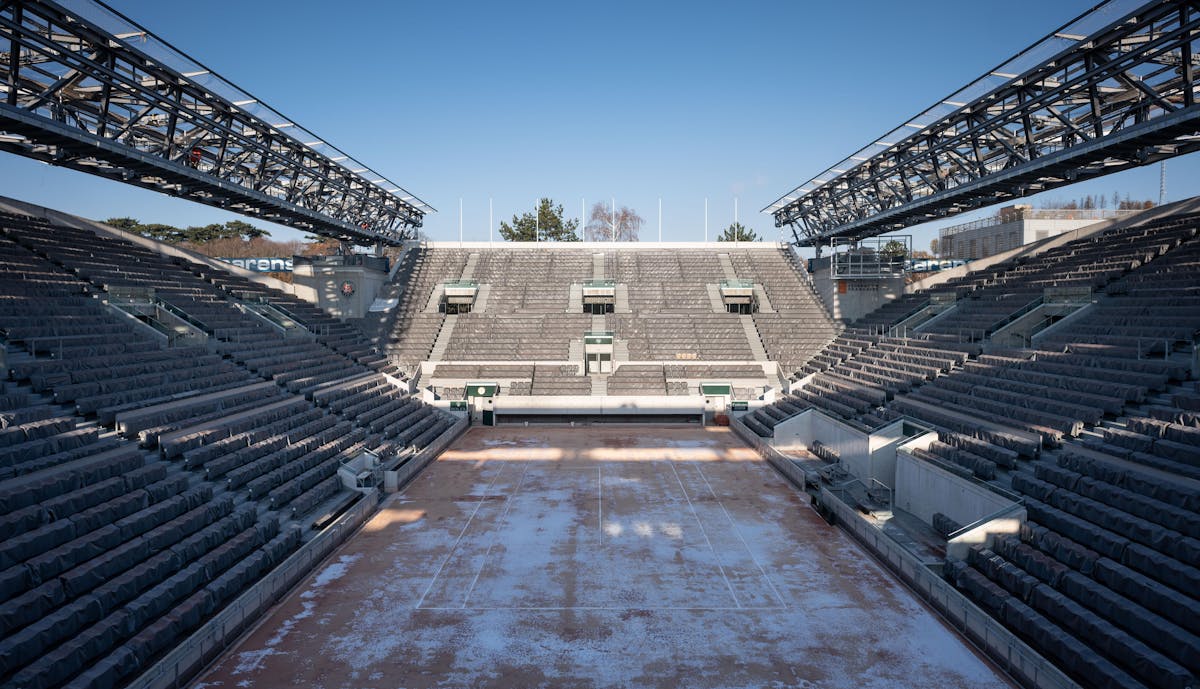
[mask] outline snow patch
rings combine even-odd
[[[301,594],[302,598],[313,598],[318,594],[320,589],[332,582],[338,580],[346,574],[350,566],[361,558],[362,554],[342,555],[338,561],[327,566],[317,575],[309,589]]]
[[[272,648],[259,649],[261,650],[239,652],[238,657],[238,663],[231,674],[235,676],[246,673],[253,672],[260,670],[268,657],[275,655],[279,652]]]

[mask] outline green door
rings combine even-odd
[[[482,421],[483,425],[488,426],[495,426],[494,417],[494,410],[482,410]]]

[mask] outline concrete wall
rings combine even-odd
[[[429,241],[424,243],[425,247],[437,249],[476,249],[480,250],[499,249],[578,250],[591,250],[595,252],[612,251],[680,249],[703,249],[723,252],[738,249],[774,249],[787,248],[787,244],[769,241],[745,242],[717,242],[687,241],[663,242],[651,241],[617,242],[602,241],[594,242],[509,242],[498,239],[494,242],[484,241]]]
[[[534,414],[555,415],[573,414],[578,415],[619,415],[640,414],[653,415],[676,414],[693,414],[698,416],[704,413],[706,407],[705,398],[697,395],[685,396],[509,396],[501,395],[495,398],[492,407],[497,415],[510,414],[530,415]]]
[[[815,441],[837,452],[845,468],[856,478],[868,484],[873,479],[881,482],[890,487],[895,486],[896,447],[903,439],[903,422],[898,421],[874,433],[869,433],[846,424],[815,409],[809,409],[776,425],[774,438],[768,442],[774,447],[783,448],[801,446],[810,449]]]
[[[1039,689],[1080,689],[1078,685],[989,614],[978,607],[924,562],[827,490],[822,487],[819,499],[824,508],[833,515],[834,521],[881,560],[891,571],[942,615],[950,625],[975,642],[998,664],[1028,687]]]
[[[913,456],[901,449],[896,454],[895,506],[916,516],[926,523],[931,523],[933,514],[938,511],[963,525],[971,524],[987,516],[1013,506],[1016,502],[980,485]]]
[[[304,288],[311,292],[315,304],[330,315],[341,318],[362,318],[387,280],[387,272],[358,266],[348,266],[313,264],[299,264],[294,267],[293,275],[297,286]],[[348,297],[342,294],[341,286],[344,281],[351,281],[355,287],[354,294]]]
[[[904,279],[900,277],[874,280],[868,279],[836,280],[832,277],[829,258],[815,259],[813,277],[815,289],[823,304],[834,319],[853,321],[871,312],[905,293]],[[840,291],[839,283],[845,283],[844,292]]]

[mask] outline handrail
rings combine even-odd
[[[969,524],[961,527],[957,530],[947,535],[947,542],[985,524],[992,521],[1024,508],[1023,498],[1019,498],[1023,502],[1017,502],[1013,504],[1005,506],[988,515],[984,516]]]
[[[208,334],[212,335],[214,331],[206,325],[183,310],[171,304],[156,298],[155,303],[166,311],[178,317]]]
[[[1044,304],[1044,296],[1039,296],[1024,306],[1003,319],[993,324],[985,330],[985,336],[993,333],[1023,316],[1031,312]]]

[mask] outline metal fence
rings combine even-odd
[[[260,619],[262,615],[331,552],[345,541],[378,507],[377,495],[370,495],[355,503],[338,520],[302,546],[282,563],[227,606],[158,662],[129,684],[127,689],[175,689],[187,685],[206,665],[214,660],[243,632]]]

